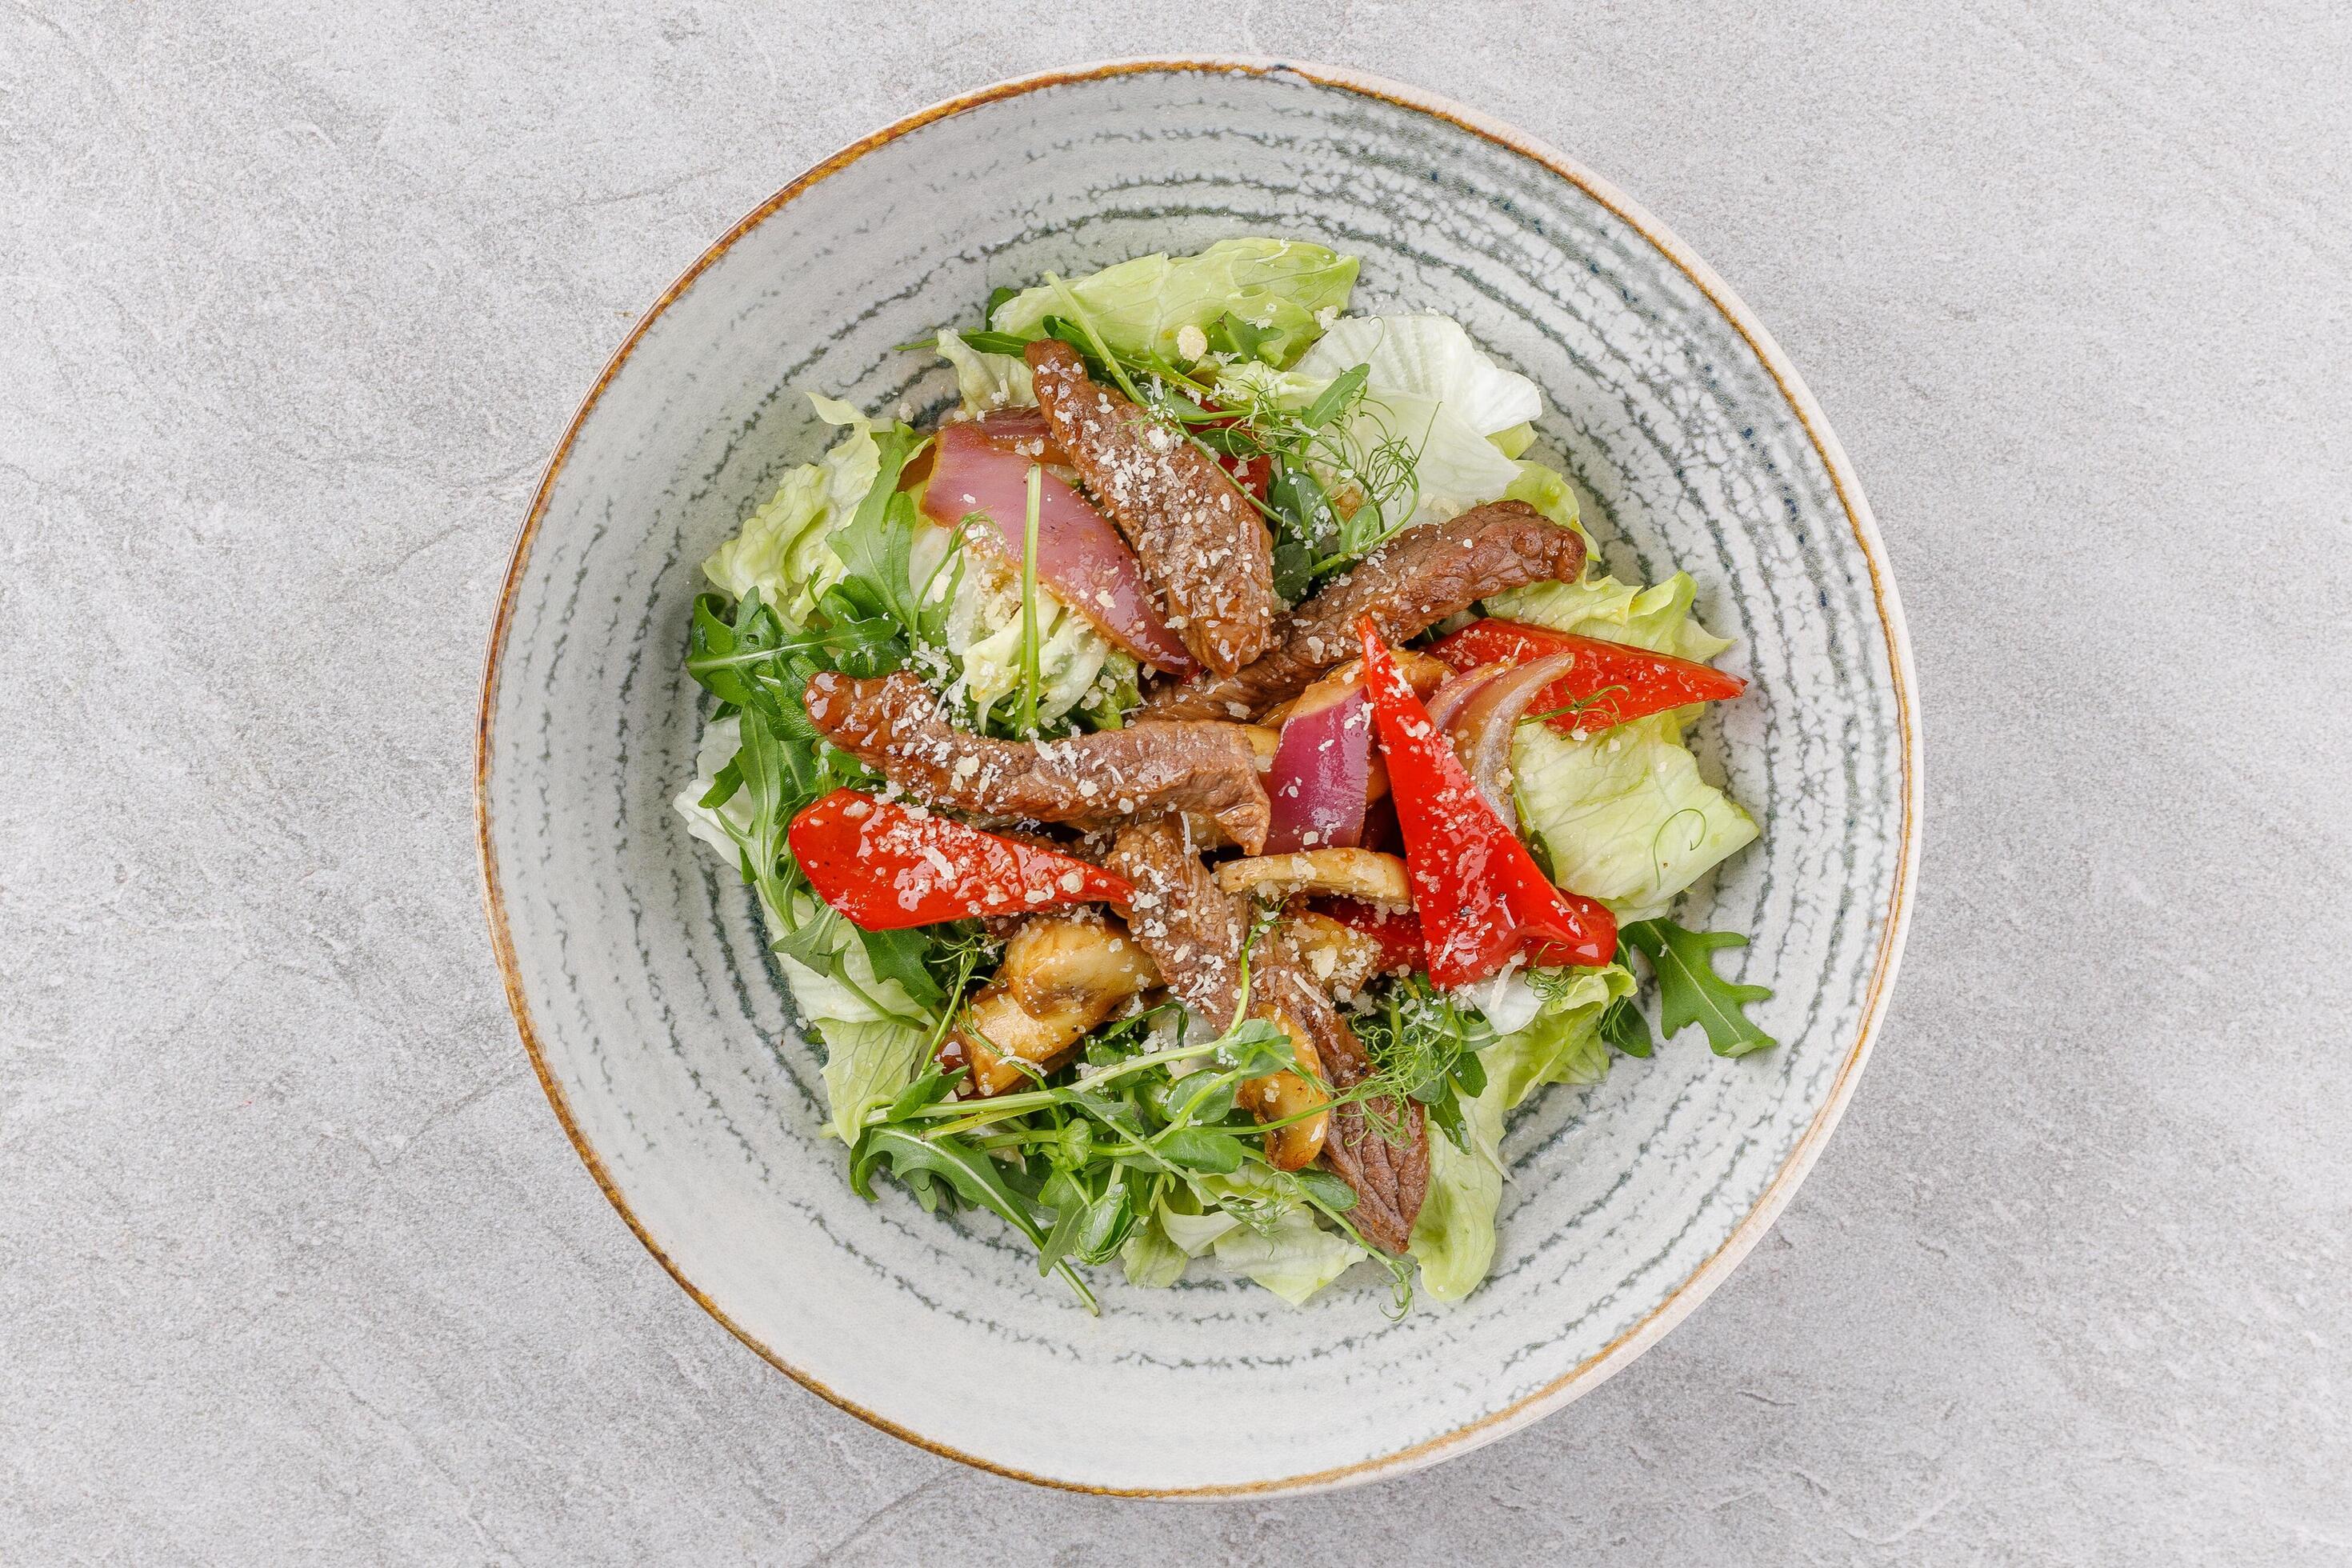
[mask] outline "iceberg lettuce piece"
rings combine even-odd
[[[1368,384],[1367,393],[1339,432],[1339,437],[1360,466],[1384,443],[1399,442],[1412,454],[1417,488],[1409,517],[1382,513],[1382,531],[1445,519],[1504,495],[1521,477],[1521,466],[1440,402],[1404,392],[1386,391]],[[1223,400],[1235,405],[1263,400],[1289,410],[1310,407],[1330,382],[1247,363],[1221,371],[1216,386]],[[1318,477],[1329,488],[1340,488],[1343,478],[1331,468],[1318,464]]]
[[[1140,1288],[1161,1289],[1171,1287],[1181,1279],[1191,1260],[1191,1255],[1167,1235],[1157,1210],[1140,1217],[1121,1247],[1119,1256],[1125,1276],[1130,1284]]]
[[[1293,368],[1301,376],[1328,381],[1358,363],[1368,366],[1368,386],[1374,396],[1408,398],[1440,405],[1481,438],[1497,436],[1542,418],[1541,395],[1532,380],[1500,366],[1481,350],[1459,323],[1440,314],[1418,313],[1342,320],[1335,322]]]
[[[1226,311],[1272,334],[1260,348],[1278,364],[1294,357],[1320,332],[1323,321],[1345,310],[1358,271],[1358,260],[1312,243],[1267,237],[1221,240],[1197,255],[1173,258],[1163,253],[1129,259],[1086,277],[1063,281],[1110,348],[1127,353],[1177,359],[1177,334],[1186,327],[1204,331]],[[1028,289],[1000,304],[990,317],[992,330],[1024,338],[1041,336],[1045,317],[1066,312],[1057,289],[1047,284]]]
[[[1516,459],[1520,458],[1534,440],[1535,431],[1533,425],[1523,423],[1488,436],[1487,439],[1506,456]]]
[[[1581,1084],[1599,1081],[1608,1071],[1609,1049],[1600,1035],[1600,1016],[1610,1003],[1633,994],[1637,983],[1628,968],[1613,963],[1593,969],[1563,969],[1543,972],[1544,1005],[1528,1025],[1503,1037],[1480,1056],[1500,1110],[1514,1110],[1539,1087],[1558,1083]]]
[[[1515,959],[1487,979],[1468,984],[1454,993],[1456,1000],[1477,1010],[1499,1037],[1526,1027],[1541,1011],[1544,1000]]]
[[[1576,741],[1541,724],[1522,727],[1513,743],[1512,768],[1522,823],[1543,843],[1560,885],[1607,902],[1623,921],[1662,914],[1680,890],[1759,836],[1752,817],[1705,778],[1681,736],[1698,710],[1694,708],[1660,714]],[[1590,574],[1579,584],[1537,584],[1492,596],[1483,605],[1492,615],[1706,662],[1730,645],[1692,618],[1696,583],[1685,573],[1646,588]],[[1529,479],[1530,488],[1553,489],[1539,474]]]
[[[740,720],[733,715],[707,724],[698,741],[694,778],[673,800],[673,807],[686,823],[691,835],[714,849],[730,868],[739,867],[742,855],[736,840],[721,824],[722,818],[748,836],[753,825],[748,799],[740,789],[724,804],[715,808],[701,805],[719,773],[740,751]]]
[[[855,1144],[870,1112],[889,1105],[921,1072],[928,1057],[929,1038],[924,1031],[889,1019],[857,1022],[822,1019],[814,1026],[825,1046],[826,1057],[822,1070],[829,1113],[828,1129],[845,1143]]]
[[[835,939],[855,989],[784,954],[776,954],[798,1016],[814,1029],[827,1050],[822,1074],[826,1091],[830,1129],[845,1142],[854,1142],[868,1112],[890,1101],[919,1071],[928,1041],[925,1032],[907,1022],[920,1011],[897,981],[877,979],[862,946],[844,931]],[[748,803],[742,790],[716,808],[700,805],[719,773],[740,750],[740,721],[730,716],[708,724],[698,746],[697,776],[672,802],[692,835],[716,849],[731,869],[740,865],[741,853],[720,822],[722,816],[748,831]],[[813,899],[793,911],[779,911],[761,898],[761,909],[771,933],[787,933],[820,912]]]
[[[996,409],[1036,406],[1033,375],[1024,359],[1011,355],[988,353],[973,349],[952,329],[942,329],[936,337],[937,353],[948,360],[955,372],[963,413],[975,416]]]
[[[1628,970],[1614,964],[1597,969],[1547,972],[1542,1009],[1530,1024],[1499,1040],[1480,1055],[1488,1078],[1486,1090],[1463,1104],[1466,1152],[1440,1136],[1430,1139],[1431,1173],[1424,1203],[1415,1222],[1409,1250],[1419,1263],[1421,1288],[1435,1300],[1461,1300],[1486,1277],[1496,1246],[1496,1221],[1504,1173],[1498,1148],[1507,1113],[1545,1082],[1592,1082],[1607,1071],[1607,1047],[1600,1040],[1599,1018],[1611,1001],[1632,994],[1636,984]]]
[[[1237,1225],[1212,1244],[1218,1264],[1259,1284],[1297,1307],[1370,1254],[1340,1235],[1318,1226],[1311,1211],[1293,1207],[1263,1230]]]
[[[850,431],[817,461],[789,471],[772,498],[746,519],[738,532],[703,562],[704,575],[719,590],[740,600],[754,587],[790,626],[803,626],[818,597],[847,572],[833,550],[827,536],[853,515],[878,476],[880,455],[871,423],[846,403],[812,394],[811,400],[821,418]]]
[[[1235,1215],[1213,1205],[1197,1214],[1187,1214],[1163,1198],[1158,1207],[1159,1223],[1172,1243],[1189,1257],[1199,1257],[1241,1225]]]
[[[966,541],[958,546],[962,566],[946,623],[946,639],[962,671],[947,694],[950,706],[969,704],[975,728],[984,726],[989,714],[1020,689],[1023,619],[1019,577],[991,543]],[[1102,715],[1121,711],[1124,694],[1134,690],[1139,670],[1132,657],[1115,647],[1092,624],[1040,584],[1036,589],[1041,720],[1052,722],[1078,709]]]
[[[1496,1243],[1496,1221],[1504,1175],[1498,1150],[1505,1115],[1499,1094],[1491,1079],[1486,1092],[1461,1103],[1466,1151],[1456,1149],[1448,1138],[1433,1135],[1429,1140],[1430,1171],[1425,1197],[1413,1226],[1408,1250],[1419,1265],[1420,1289],[1433,1300],[1459,1301],[1468,1295],[1488,1274]]]
[[[1544,412],[1540,394],[1530,380],[1496,364],[1456,321],[1436,314],[1404,314],[1337,321],[1291,370],[1289,384],[1316,390],[1359,363],[1367,369],[1366,398],[1349,428],[1349,438],[1365,451],[1395,437],[1414,448],[1419,497],[1410,517],[1382,516],[1385,528],[1442,521],[1501,496],[1521,477],[1515,457],[1532,437],[1531,423]]]
[[[1678,573],[1646,589],[1609,577],[1588,574],[1580,584],[1535,584],[1491,596],[1484,604],[1486,614],[1563,631],[1637,646],[1705,663],[1729,647],[1731,639],[1712,635],[1691,616],[1697,584],[1687,574]]]
[[[1413,453],[1416,489],[1410,497],[1413,508],[1405,518],[1393,515],[1397,503],[1383,510],[1383,526],[1390,529],[1444,521],[1504,495],[1519,476],[1519,466],[1441,401],[1372,387],[1348,424],[1346,437],[1359,451],[1370,452],[1390,439],[1402,440]]]
[[[1512,746],[1514,790],[1523,825],[1543,844],[1559,884],[1606,902],[1623,922],[1664,914],[1676,895],[1713,867],[1759,836],[1749,814],[1701,776],[1696,758],[1681,741],[1683,714],[1671,712],[1642,719],[1577,742],[1540,724],[1522,727]]]

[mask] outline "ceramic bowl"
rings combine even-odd
[[[1918,833],[1920,744],[1896,595],[1861,490],[1796,372],[1721,281],[1651,217],[1565,157],[1469,110],[1347,71],[1250,60],[1105,64],[1013,82],[918,113],[823,163],[746,217],[652,306],[606,368],[557,449],[521,532],[494,628],[480,716],[479,824],[491,931],[521,1036],[563,1127],[621,1215],[690,1295],[757,1352],[822,1397],[917,1444],[1008,1475],[1073,1488],[1162,1496],[1339,1485],[1429,1462],[1501,1435],[1587,1390],[1685,1316],[1757,1240],[1820,1151],[1861,1068],[1896,965]],[[951,399],[936,362],[892,347],[973,315],[992,285],[1260,232],[1310,237],[1361,257],[1357,310],[1440,310],[1542,387],[1549,410],[1535,454],[1569,471],[1620,575],[1693,572],[1706,624],[1738,640],[1724,662],[1754,683],[1697,731],[1703,763],[1756,813],[1764,838],[1687,900],[1684,920],[1754,934],[1733,972],[1776,988],[1758,1016],[1784,1045],[1737,1062],[1713,1058],[1695,1030],[1591,1088],[1549,1089],[1512,1123],[1494,1274],[1466,1303],[1389,1319],[1386,1278],[1362,1268],[1302,1310],[1245,1282],[1206,1277],[1153,1292],[1096,1270],[1103,1313],[1091,1318],[992,1220],[929,1216],[894,1187],[870,1205],[847,1189],[841,1145],[823,1136],[818,1059],[795,1029],[745,888],[687,835],[668,802],[690,774],[700,710],[679,664],[700,560],[779,479],[824,446],[804,388],[922,419]]]

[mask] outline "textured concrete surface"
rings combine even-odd
[[[0,26],[0,1558],[12,1563],[1293,1562],[2321,1563],[2352,1561],[2352,1300],[2345,1170],[2352,1142],[2352,736],[2340,695],[2352,681],[2352,12],[2324,5],[2147,10],[1973,0],[1925,17],[1784,0],[1705,16],[1680,6],[1047,5],[503,7],[80,5],[23,0]],[[1227,47],[1329,58],[1417,80],[1530,128],[1623,184],[1729,277],[1803,366],[1872,490],[1907,598],[1930,730],[1929,856],[1895,1013],[1840,1135],[1770,1240],[1696,1317],[1617,1380],[1536,1429],[1433,1472],[1333,1497],[1177,1508],[1038,1493],[910,1450],[803,1394],[727,1336],[658,1271],[591,1185],[525,1068],[486,954],[470,840],[469,752],[480,647],[509,541],[551,443],[634,315],[719,230],[807,163],[906,110],[1000,76],[1095,56]]]

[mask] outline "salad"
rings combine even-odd
[[[1470,1293],[1493,1260],[1506,1117],[1545,1085],[1592,1083],[1625,1058],[1695,1023],[1727,1058],[1775,1044],[1743,1011],[1768,992],[1717,976],[1712,954],[1744,937],[1684,929],[1667,917],[1679,893],[1759,834],[1683,743],[1704,704],[1738,698],[1745,682],[1708,665],[1727,645],[1693,618],[1694,580],[1624,583],[1600,564],[1564,475],[1528,457],[1543,400],[1441,314],[1349,315],[1357,260],[1311,242],[1252,237],[994,292],[976,323],[905,347],[948,362],[958,399],[928,431],[816,395],[816,413],[842,433],[817,461],[795,468],[706,563],[685,666],[712,703],[680,813],[753,887],[860,1194],[887,1177],[929,1209],[987,1211],[1020,1233],[1091,1310],[1097,1268],[1162,1288],[1197,1268],[1250,1279],[1297,1305],[1360,1264],[1388,1270],[1396,1307]]]

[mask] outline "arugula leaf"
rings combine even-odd
[[[948,999],[927,963],[933,943],[921,929],[874,931],[848,924],[862,944],[877,980],[896,980],[918,1005],[934,1014]]]
[[[1188,1170],[1213,1174],[1230,1174],[1240,1167],[1245,1150],[1238,1136],[1208,1129],[1188,1127],[1172,1129],[1160,1136],[1153,1147],[1170,1163]]]
[[[968,347],[978,353],[1010,356],[1017,359],[1024,356],[1027,341],[1016,335],[991,331],[959,331],[960,336]]]
[[[1310,431],[1319,429],[1336,416],[1363,387],[1369,376],[1369,365],[1359,364],[1345,371],[1332,380],[1299,418],[1299,423]]]
[[[1746,946],[1746,936],[1725,931],[1692,931],[1663,918],[1627,924],[1620,932],[1624,942],[1643,953],[1659,983],[1661,1034],[1669,1037],[1694,1022],[1704,1027],[1714,1053],[1731,1058],[1772,1047],[1779,1043],[1743,1014],[1745,1006],[1771,996],[1770,988],[1726,980],[1714,971],[1712,954],[1722,948]]]
[[[1654,1046],[1649,1022],[1631,994],[1614,999],[1602,1011],[1598,1026],[1601,1037],[1622,1055],[1647,1059],[1653,1053]]]
[[[834,589],[856,609],[860,619],[887,618],[912,635],[921,624],[909,579],[908,561],[916,516],[912,499],[897,489],[901,471],[929,440],[902,424],[879,429],[876,437],[880,457],[876,479],[847,524],[831,536],[830,546],[848,574]]]
[[[1047,1242],[1046,1233],[1027,1204],[1006,1184],[994,1159],[950,1136],[919,1137],[903,1130],[885,1125],[870,1128],[861,1136],[851,1156],[850,1181],[854,1191],[870,1202],[874,1197],[871,1182],[876,1168],[887,1165],[903,1183],[919,1174],[944,1184],[967,1202],[999,1215],[1042,1250]],[[1097,1310],[1094,1294],[1065,1260],[1047,1266],[1057,1270],[1091,1313]]]
[[[907,1119],[916,1110],[945,1100],[953,1090],[966,1070],[961,1067],[944,1070],[935,1064],[911,1082],[890,1104],[885,1113],[885,1120],[894,1121]]]
[[[1211,352],[1277,365],[1288,335],[1283,329],[1254,325],[1227,310],[1208,325],[1203,333]],[[1274,344],[1273,352],[1268,352],[1267,344]]]

